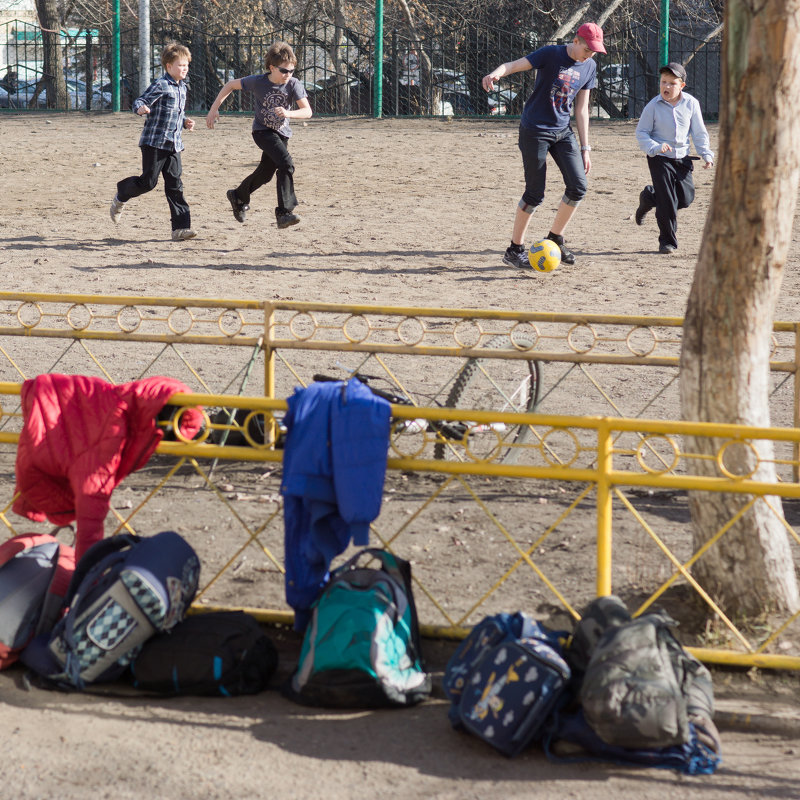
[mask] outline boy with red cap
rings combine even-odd
[[[533,92],[525,104],[520,122],[519,145],[522,154],[525,179],[525,191],[518,205],[510,243],[502,262],[514,267],[530,268],[524,241],[532,213],[544,198],[546,171],[546,158],[549,152],[561,172],[565,183],[565,191],[547,238],[559,245],[563,264],[574,264],[576,256],[566,248],[562,234],[587,190],[587,176],[591,169],[589,134],[589,91],[596,86],[596,65],[593,59],[594,53],[605,53],[602,28],[591,22],[580,26],[572,42],[566,45],[545,46],[516,61],[504,63],[483,78],[482,85],[487,92],[492,91],[496,82],[503,76],[536,68],[537,74]],[[573,106],[577,139],[571,125],[570,118]]]

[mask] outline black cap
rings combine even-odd
[[[685,83],[686,82],[687,74],[685,68],[679,63],[675,62],[671,62],[660,68],[661,75],[665,72],[670,72],[675,76]]]

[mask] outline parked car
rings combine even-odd
[[[18,85],[16,92],[9,92],[4,89],[0,89],[0,107],[24,109],[29,108],[36,92],[37,82],[35,80]],[[72,109],[86,109],[86,83],[75,79],[67,79],[66,83],[67,93],[67,108]],[[106,92],[96,86],[92,88],[91,110],[110,109],[112,102],[111,92]],[[43,87],[36,97],[34,108],[47,108],[47,90]]]
[[[70,108],[86,109],[86,92],[87,88],[85,83],[76,79],[67,79],[67,91],[69,99]],[[112,104],[112,95],[110,91],[105,91],[95,84],[91,90],[91,110],[111,109]]]
[[[604,65],[599,71],[599,84],[604,90],[609,99],[616,104],[626,103],[629,95],[629,87],[628,83],[629,67],[625,64],[618,64],[617,63]]]

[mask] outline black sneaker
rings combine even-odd
[[[676,251],[677,247],[669,243],[660,245],[658,253],[663,254],[670,254]]]
[[[565,247],[565,241],[562,235],[554,235],[551,231],[546,238],[556,243],[560,250],[562,263],[569,265],[573,265],[575,262],[575,255]]]
[[[234,217],[240,224],[245,222],[246,211],[250,209],[248,204],[241,203],[235,190],[227,190],[226,196],[231,205]]]
[[[635,213],[635,221],[637,225],[642,225],[645,216],[653,207],[651,201],[652,186],[646,186],[639,195],[639,205]]]
[[[511,247],[508,247],[503,257],[503,263],[509,266],[520,269],[531,269],[531,267],[526,249],[518,250]]]
[[[301,221],[300,217],[290,212],[283,214],[276,214],[277,227],[281,229],[290,227],[297,224]]]

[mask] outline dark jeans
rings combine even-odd
[[[587,183],[583,161],[578,143],[573,131],[569,128],[558,131],[537,131],[520,126],[519,133],[519,147],[522,153],[525,181],[525,191],[522,198],[523,202],[532,207],[540,205],[544,197],[546,177],[546,158],[549,152],[562,174],[565,184],[565,195],[572,204],[577,204],[586,195]]]
[[[288,150],[288,139],[274,130],[257,130],[252,133],[255,143],[262,151],[261,161],[255,171],[243,180],[235,191],[242,204],[249,204],[252,193],[267,183],[276,175],[277,202],[276,215],[290,213],[297,205],[293,181],[294,165]]]
[[[655,215],[659,230],[659,244],[677,246],[676,232],[677,228],[677,210],[686,208],[694,201],[695,189],[693,181],[693,162],[688,156],[682,159],[676,159],[660,156],[648,156],[647,161],[651,176],[653,188],[653,193],[645,191],[650,197],[650,208],[655,207]]]
[[[150,191],[157,185],[159,174],[163,175],[165,196],[169,205],[173,230],[189,228],[191,224],[189,207],[184,198],[181,176],[182,170],[181,153],[143,145],[142,149],[142,174],[121,180],[117,185],[117,196],[120,201],[125,202]]]

